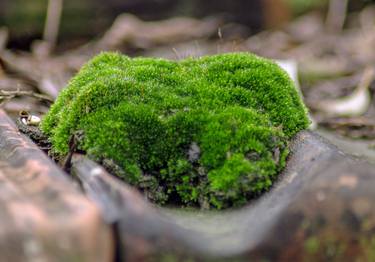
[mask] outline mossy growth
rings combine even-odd
[[[123,172],[114,172],[129,183],[138,187],[153,201],[160,204],[170,203],[194,206],[223,208],[241,205],[270,188],[278,173],[285,165],[285,160],[288,153],[288,140],[299,131],[306,128],[309,122],[305,108],[292,82],[285,72],[272,62],[248,53],[232,53],[175,61],[151,58],[131,58],[115,53],[102,53],[86,64],[61,93],[42,122],[41,129],[50,139],[56,152],[63,155],[68,153],[68,143],[71,135],[78,131],[85,134],[78,147],[97,161],[109,160],[117,164]]]

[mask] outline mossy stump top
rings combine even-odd
[[[309,122],[304,106],[289,76],[273,62],[248,53],[232,53],[173,61],[151,58],[131,58],[115,53],[102,53],[86,64],[61,93],[42,122],[41,130],[50,137],[54,151],[62,155],[67,154],[70,137],[78,131],[84,134],[78,147],[95,160],[113,167],[113,172],[129,183],[141,189],[149,199],[160,204],[175,204],[221,208],[239,206],[268,189],[284,166],[288,150],[288,140],[299,131],[306,128]]]

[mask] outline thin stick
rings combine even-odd
[[[53,49],[56,44],[58,36],[59,29],[61,17],[63,6],[63,0],[49,0],[48,5],[47,15],[45,25],[43,39],[50,44],[50,48]]]
[[[177,60],[181,60],[181,57],[176,48],[173,47],[172,50],[173,51],[175,55]]]
[[[38,93],[36,93],[32,91],[22,91],[17,89],[16,91],[12,91],[0,90],[0,100],[9,100],[13,98],[23,96],[27,96],[35,98],[49,103],[53,103],[54,101],[52,98],[46,95]]]
[[[218,54],[221,53],[221,45],[223,42],[223,37],[221,28],[219,26],[218,30],[217,35],[218,33],[219,40],[217,44],[217,52]]]
[[[7,44],[8,38],[8,29],[5,27],[0,27],[0,51],[3,51],[5,48]]]
[[[339,32],[342,30],[345,23],[346,17],[347,16],[348,0],[330,0],[329,5],[329,7],[326,21],[326,25],[328,29],[334,32]]]
[[[357,87],[358,90],[365,90],[369,89],[369,88],[374,80],[375,76],[375,70],[373,66],[372,65],[370,66],[366,67],[364,71],[361,79],[360,82]]]

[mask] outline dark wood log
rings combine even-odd
[[[301,132],[293,140],[290,146],[291,151],[286,168],[271,191],[262,197],[237,210],[214,212],[192,211],[154,207],[149,203],[134,189],[108,174],[105,170],[90,160],[80,155],[74,155],[72,170],[81,181],[89,197],[99,204],[108,222],[117,223],[119,244],[123,260],[128,261],[158,261],[165,258],[222,261],[300,261],[304,259],[308,261],[351,261],[355,260],[370,261],[374,253],[375,209],[373,203],[375,199],[375,168],[369,164],[353,158],[345,154],[313,132]]]
[[[33,143],[18,131],[11,119],[0,109],[0,261],[109,261],[113,260],[114,247],[111,229],[101,218],[99,210],[92,202],[88,201],[67,176]]]

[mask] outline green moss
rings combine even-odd
[[[375,236],[371,236],[373,237],[361,237],[360,240],[360,245],[363,253],[364,259],[365,257],[364,261],[375,261]]]
[[[319,250],[320,243],[318,238],[316,237],[309,237],[305,242],[305,249],[307,252],[307,253],[312,255],[317,253]]]
[[[173,203],[221,208],[241,205],[251,198],[269,189],[278,173],[285,165],[288,139],[309,125],[306,110],[287,74],[271,61],[246,53],[225,54],[184,60],[179,62],[150,58],[131,58],[115,53],[103,53],[87,63],[62,92],[42,122],[41,129],[50,137],[55,151],[61,154],[67,154],[69,137],[76,131],[82,130],[85,136],[79,147],[96,160],[111,159],[125,171],[121,175],[124,180],[144,190],[150,198],[159,203]]]

